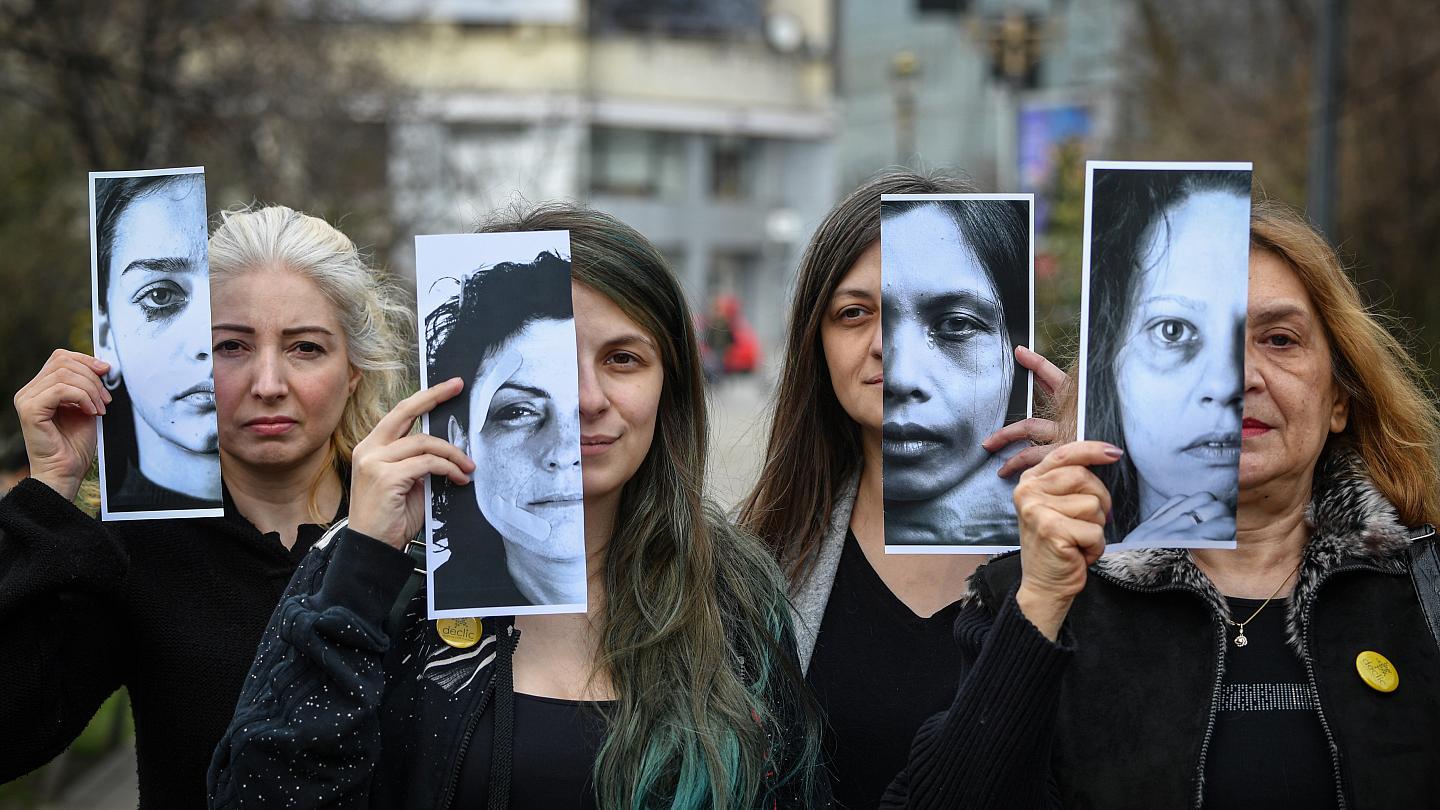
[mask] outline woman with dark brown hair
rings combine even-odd
[[[924,719],[948,706],[956,692],[959,659],[951,630],[966,579],[983,558],[969,555],[885,555],[881,446],[885,381],[882,367],[880,250],[881,194],[962,194],[975,190],[957,179],[896,170],[879,174],[847,196],[821,221],[802,259],[789,318],[789,333],[764,465],[758,485],[742,504],[741,523],[766,541],[786,571],[795,608],[801,663],[827,717],[826,740],[837,805],[850,808],[873,807],[905,761],[913,736]],[[1006,426],[981,442],[995,454],[1017,442],[1053,440],[1053,424],[1043,419],[1029,419]],[[1052,393],[1065,379],[1063,373],[1028,348],[1016,347],[1016,360],[1033,371],[1043,391]],[[997,472],[1008,479],[1043,457],[1044,447],[1028,447],[1012,455]]]

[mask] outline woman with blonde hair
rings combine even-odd
[[[15,397],[32,474],[0,501],[0,699],[0,781],[12,779],[49,761],[75,739],[103,700],[122,686],[129,690],[135,719],[141,806],[203,806],[208,756],[226,727],[267,620],[298,562],[328,524],[347,514],[348,463],[355,446],[404,391],[410,315],[395,283],[369,266],[350,239],[323,221],[279,205],[228,212],[209,240],[213,359],[225,517],[101,523],[73,504],[96,450],[95,412],[104,412],[103,360],[60,349]]]
[[[891,786],[885,804],[908,807],[1431,807],[1440,788],[1440,653],[1435,636],[1440,577],[1432,525],[1440,511],[1440,416],[1416,363],[1365,306],[1331,247],[1295,212],[1263,201],[1252,210],[1236,550],[1144,549],[1101,556],[1112,496],[1091,467],[1116,464],[1124,451],[1098,440],[1063,444],[1023,475],[1015,492],[1022,548],[979,569],[954,630],[962,650],[961,686],[948,710],[928,720],[917,735],[908,767]]]

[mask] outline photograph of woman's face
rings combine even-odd
[[[1249,199],[1225,191],[1203,191],[1181,199],[1145,230],[1137,256],[1139,265],[1114,367],[1126,451],[1138,474],[1141,518],[1152,514],[1173,496],[1206,492],[1233,506],[1237,494],[1242,415],[1244,338],[1248,263]]]
[[[991,456],[979,442],[1004,424],[1015,374],[1004,308],[997,287],[953,217],[942,204],[917,206],[884,220],[882,242],[883,425],[882,430],[884,497],[887,502],[926,501],[954,490],[981,469]]]
[[[221,499],[216,408],[210,341],[210,304],[204,174],[184,174],[144,189],[113,216],[107,268],[101,277],[103,306],[96,308],[96,354],[112,364],[113,373],[106,381],[114,387],[122,385],[130,401],[136,466],[147,481],[190,498],[217,502]],[[126,474],[124,469],[110,469],[106,480],[109,487]],[[127,178],[96,178],[97,190],[103,183],[134,182]],[[111,432],[113,441],[130,432],[125,430]],[[160,503],[146,509],[165,509]]]
[[[481,513],[503,535],[513,557],[518,549],[549,562],[583,561],[583,549],[574,542],[583,530],[583,492],[577,403],[578,385],[574,349],[574,320],[543,319],[530,322],[498,347],[482,362],[470,391],[467,431],[469,454],[476,464],[472,487]],[[518,367],[486,386],[483,380],[495,371],[494,363],[509,357],[518,360]],[[521,511],[539,520],[526,520]],[[522,525],[507,531],[518,520]]]

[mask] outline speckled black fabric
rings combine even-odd
[[[108,522],[95,521],[41,482],[24,480],[0,502],[0,744],[0,782],[10,780],[51,760],[75,739],[104,699],[123,685],[130,691],[135,720],[141,805],[145,808],[201,807],[205,801],[205,775],[211,752],[228,724],[267,621],[301,558],[322,532],[319,526],[303,526],[293,550],[284,549],[277,534],[262,535],[225,498],[227,517]]]
[[[332,808],[448,808],[479,717],[505,699],[491,688],[491,680],[514,644],[511,618],[483,619],[481,640],[469,649],[454,649],[442,642],[425,616],[425,592],[422,587],[412,598],[393,644],[383,631],[384,622],[414,565],[409,556],[372,538],[345,529],[327,546],[315,549],[302,564],[275,613],[240,698],[234,720],[215,753],[210,772],[212,809],[323,807]],[[814,808],[828,805],[828,781],[822,777],[812,780],[819,793],[803,796],[795,783],[765,804],[766,808]],[[796,739],[776,740],[776,750],[796,750]],[[798,723],[785,722],[786,729],[799,729]]]

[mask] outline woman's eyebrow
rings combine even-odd
[[[154,258],[138,259],[131,262],[120,272],[121,276],[133,269],[164,273],[181,273],[190,272],[196,269],[194,264],[190,259],[181,257],[162,257]]]
[[[991,298],[968,290],[955,290],[934,295],[925,300],[923,307],[927,310],[934,310],[957,306],[963,306],[980,310],[988,314],[992,314],[999,311],[999,303]]]
[[[333,332],[326,327],[315,325],[289,327],[281,330],[282,336],[291,336],[305,334],[323,334],[329,336],[333,336]]]
[[[1191,310],[1196,311],[1204,310],[1207,306],[1207,302],[1183,296],[1171,295],[1158,295],[1149,297],[1140,302],[1142,305],[1146,305],[1158,303],[1172,303]]]
[[[874,295],[870,292],[866,290],[857,288],[842,288],[835,291],[831,296],[831,300],[835,300],[846,297],[856,298],[870,301],[874,301]]]
[[[646,336],[639,334],[629,334],[616,337],[607,341],[603,344],[603,348],[607,349],[616,348],[637,344],[642,344],[652,349],[656,349],[654,342]]]
[[[1308,318],[1308,312],[1300,306],[1293,303],[1285,302],[1263,306],[1257,309],[1249,310],[1248,319],[1252,324],[1267,324],[1290,318],[1298,318],[1303,320]]]
[[[513,382],[506,382],[500,386],[500,390],[509,389],[519,391],[533,397],[544,398],[550,398],[550,394],[543,389],[536,387]]]

